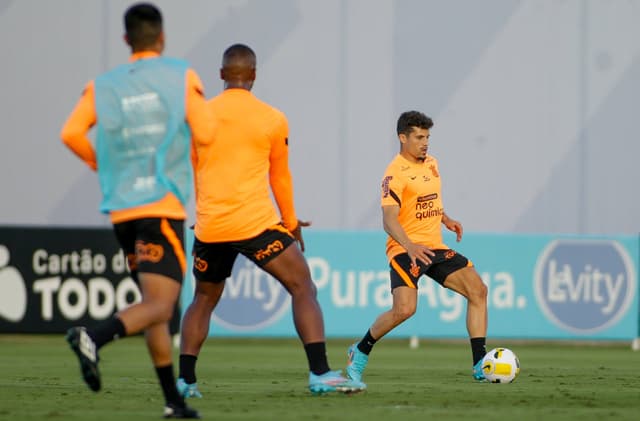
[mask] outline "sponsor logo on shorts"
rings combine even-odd
[[[254,255],[257,261],[260,261],[273,255],[278,253],[284,249],[283,243],[279,240],[275,240],[275,241],[271,243],[264,249],[258,250]]]
[[[414,278],[419,276],[420,273],[420,269],[418,265],[412,263],[410,268],[410,272],[411,274]]]
[[[131,271],[133,271],[137,270],[137,265],[136,254],[134,253],[130,253],[128,254],[127,255],[127,262]]]
[[[547,318],[561,328],[571,332],[582,334],[598,332],[614,325],[629,311],[635,294],[635,273],[632,261],[625,249],[618,242],[611,240],[557,240],[548,244],[539,257],[535,268],[534,287],[537,301]]]
[[[194,266],[197,271],[201,272],[205,272],[208,268],[208,262],[200,257],[194,256]]]
[[[449,259],[453,258],[456,254],[457,253],[453,250],[447,250],[444,254],[444,258],[448,260]]]
[[[142,241],[138,240],[135,244],[135,251],[137,262],[148,261],[153,263],[157,263],[163,258],[164,254],[164,250],[162,245],[151,243],[146,243]]]

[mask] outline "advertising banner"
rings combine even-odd
[[[119,246],[111,229],[105,228],[78,229],[74,228],[0,227],[0,333],[61,333],[73,325],[89,326],[142,299],[139,288],[130,276],[125,257]],[[176,312],[171,329],[176,333],[179,326],[179,312]]]
[[[638,283],[639,238],[635,236],[599,236],[511,235],[467,233],[460,244],[451,236],[445,237],[447,243],[472,261],[488,289],[489,337],[548,339],[628,340],[637,337],[639,328]],[[0,333],[62,333],[71,325],[88,325],[108,317],[140,299],[139,289],[130,276],[125,259],[110,228],[86,229],[22,227],[0,227]],[[306,256],[324,316],[327,337],[361,337],[379,314],[391,308],[392,298],[389,286],[389,270],[384,251],[385,233],[370,231],[305,231]],[[223,296],[212,317],[210,336],[295,336],[289,295],[278,282],[240,255],[226,284]],[[389,336],[413,336],[443,338],[466,338],[466,300],[425,277],[419,283],[418,310],[414,316],[393,331]],[[194,281],[189,267],[180,299],[182,310],[186,309],[193,296]],[[192,232],[188,229],[187,250],[191,248]],[[178,314],[172,322],[172,331],[177,332]]]
[[[444,237],[447,244],[469,258],[488,287],[489,337],[548,339],[631,340],[638,335],[638,236],[585,237],[581,236],[468,234],[458,244],[452,236]],[[392,300],[389,285],[389,271],[384,250],[386,235],[381,232],[318,232],[310,230],[305,232],[306,255],[324,315],[326,335],[330,337],[361,337],[379,314],[391,308]],[[223,297],[212,317],[210,336],[295,336],[289,296],[279,283],[243,257],[239,257],[226,284]],[[425,277],[419,283],[418,310],[414,316],[391,332],[389,336],[412,336],[446,338],[466,338],[466,299]],[[183,291],[182,309],[186,308],[192,299],[193,279],[189,270]]]

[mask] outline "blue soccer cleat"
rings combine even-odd
[[[480,359],[473,367],[472,373],[473,379],[479,382],[487,382],[487,380],[485,377],[483,370],[483,363],[484,359]]]
[[[202,395],[198,389],[197,383],[192,383],[190,384],[185,382],[184,378],[179,378],[176,383],[176,387],[178,391],[179,395],[186,399],[187,398],[202,398]]]
[[[342,376],[339,371],[330,371],[319,376],[311,372],[309,373],[309,389],[313,395],[319,395],[332,392],[339,392],[347,394],[357,393],[366,389],[366,385],[361,382],[348,379]]]
[[[365,369],[367,365],[369,356],[358,349],[357,344],[354,344],[349,347],[348,352],[348,364],[346,370],[347,375],[350,379],[358,382],[362,382],[362,376]]]

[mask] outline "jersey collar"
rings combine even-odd
[[[141,59],[145,59],[158,57],[161,55],[160,54],[154,51],[140,51],[142,52],[137,52],[132,54],[129,58],[129,62],[133,62]]]

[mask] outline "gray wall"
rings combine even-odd
[[[382,171],[398,149],[394,128],[399,112],[416,108],[434,117],[430,151],[440,159],[447,213],[463,222],[466,230],[483,232],[638,233],[637,215],[640,211],[636,185],[640,171],[635,163],[640,153],[639,133],[633,125],[640,109],[640,3],[636,0],[467,0],[325,0],[157,1],[164,11],[168,44],[166,54],[187,58],[202,77],[209,97],[219,92],[222,86],[217,76],[221,53],[230,43],[245,42],[258,53],[259,71],[254,93],[283,110],[291,121],[291,160],[299,216],[324,229],[381,229],[378,190]],[[101,72],[126,60],[129,52],[122,40],[122,13],[132,1],[64,0],[0,0],[0,49],[2,60],[0,111],[3,132],[0,157],[0,224],[77,225],[106,225],[109,221],[97,211],[99,196],[96,177],[61,144],[58,132],[86,82]]]

